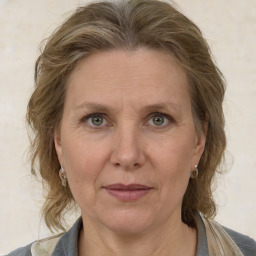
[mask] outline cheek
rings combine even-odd
[[[63,164],[65,169],[67,173],[67,176],[71,190],[76,198],[76,194],[80,194],[81,197],[84,194],[92,194],[97,188],[97,181],[104,166],[106,159],[107,153],[103,149],[107,147],[103,147],[98,143],[93,142],[89,141],[84,141],[82,138],[78,139],[73,138],[69,140],[64,140],[63,147]]]
[[[193,141],[190,137],[182,138],[181,136],[177,136],[174,138],[166,138],[165,142],[160,145],[156,147],[151,147],[152,150],[151,155],[154,156],[155,161],[156,161],[155,165],[162,165],[165,169],[169,169],[169,174],[172,173],[177,173],[181,174],[181,172],[188,172],[190,173],[191,164],[193,160]]]
[[[154,157],[154,164],[157,171],[156,174],[162,187],[163,191],[166,195],[169,194],[175,195],[176,194],[184,195],[189,180],[191,169],[191,165],[193,157],[193,150],[192,143],[187,140],[177,139],[179,140],[173,140],[167,143],[167,142],[160,147],[156,148],[152,154]]]
[[[81,139],[77,141],[73,139],[69,142],[67,141],[63,145],[64,151],[63,149],[64,164],[70,189],[75,200],[78,205],[83,212],[87,212],[89,214],[94,214],[90,211],[97,205],[97,198],[96,196],[99,189],[99,176],[100,176],[103,164],[104,154],[95,143],[86,143]]]

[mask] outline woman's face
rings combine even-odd
[[[142,48],[135,51],[114,50],[95,54],[81,61],[72,73],[67,83],[67,91],[60,130],[55,132],[55,143],[59,160],[66,172],[69,185],[76,201],[81,209],[83,220],[91,223],[100,228],[106,228],[117,232],[134,233],[141,232],[164,225],[181,222],[181,210],[182,200],[190,177],[190,173],[198,163],[204,148],[205,136],[196,134],[192,116],[191,104],[186,75],[166,53]]]

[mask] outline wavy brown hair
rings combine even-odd
[[[195,125],[197,132],[202,132],[202,124],[208,121],[208,128],[205,149],[198,166],[200,175],[195,179],[191,179],[184,196],[182,207],[182,220],[190,226],[195,226],[194,217],[194,211],[198,211],[207,217],[213,217],[216,213],[216,208],[212,193],[212,182],[218,166],[222,160],[226,144],[224,129],[224,119],[222,106],[225,89],[224,80],[221,73],[215,64],[208,46],[199,28],[189,19],[180,12],[170,1],[150,0],[126,0],[124,1],[98,1],[79,8],[57,29],[47,41],[35,65],[35,89],[28,104],[27,119],[28,123],[32,128],[34,135],[31,141],[31,149],[32,169],[34,174],[38,173],[42,178],[46,194],[42,212],[47,226],[52,230],[64,229],[63,222],[65,210],[70,208],[75,202],[69,187],[62,187],[59,175],[60,166],[54,146],[54,130],[60,125],[65,100],[66,82],[79,61],[96,52],[105,51],[113,49],[134,50],[144,47],[165,52],[181,66],[186,74],[188,79]]]

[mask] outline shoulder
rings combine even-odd
[[[39,240],[36,241],[22,248],[17,249],[6,256],[42,256],[40,255],[48,256],[52,255],[56,245],[60,239],[62,237],[63,233],[56,235]]]
[[[70,230],[65,233],[62,233],[55,235],[39,240],[36,241],[24,247],[16,249],[16,250],[4,256],[40,256],[45,255],[43,256],[52,255],[64,255],[65,250],[74,253],[70,255],[75,255],[77,249],[76,247],[80,230],[82,226],[82,218],[80,217],[74,224]]]
[[[228,228],[224,227],[223,227],[225,230],[237,245],[245,256],[252,256],[256,255],[256,241],[251,238],[250,237],[237,232]]]
[[[24,247],[20,248],[17,249],[13,251],[7,255],[5,256],[32,256],[31,251],[31,249],[32,243]]]

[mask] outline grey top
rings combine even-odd
[[[82,221],[81,216],[75,223],[69,231],[64,234],[58,242],[53,252],[52,256],[78,256],[77,243],[79,235],[82,225]],[[245,256],[256,256],[256,242],[251,238],[224,227],[224,228],[235,242]],[[196,256],[209,256],[208,249],[205,227],[201,218],[197,216],[197,229],[198,233],[197,250]],[[31,256],[31,244],[27,245],[27,246],[17,249],[9,254],[7,256]]]

